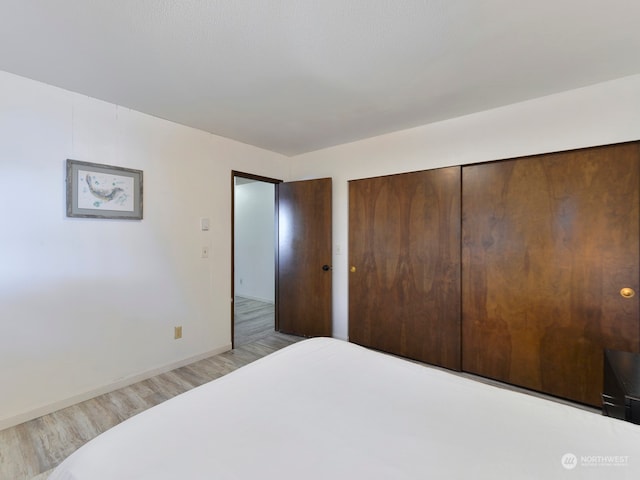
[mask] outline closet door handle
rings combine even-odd
[[[635,291],[631,288],[627,287],[620,289],[620,295],[625,298],[631,298],[635,295]]]
[[[332,269],[331,268],[329,265],[326,264],[322,266],[322,270],[324,271],[328,271]]]

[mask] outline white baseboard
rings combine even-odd
[[[113,391],[133,384],[212,356],[231,350],[231,343],[222,347],[174,362],[145,372],[121,379],[115,382],[105,385],[96,388],[53,403],[47,404],[15,416],[9,417],[4,419],[0,419],[0,430],[12,427],[39,417]]]

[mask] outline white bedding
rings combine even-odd
[[[334,339],[320,338],[302,341],[139,414],[94,439],[64,461],[51,475],[49,480],[329,479],[507,479],[640,478],[640,427],[569,406],[473,381],[447,372],[409,362]]]

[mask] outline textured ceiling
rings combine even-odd
[[[287,155],[293,155],[630,75],[640,73],[640,0],[135,0],[0,0],[0,69]]]

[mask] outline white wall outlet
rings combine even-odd
[[[203,246],[201,252],[201,258],[209,258],[209,247],[207,246]]]

